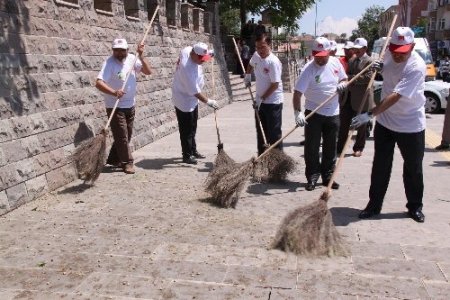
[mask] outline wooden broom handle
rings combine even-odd
[[[140,44],[144,44],[146,38],[153,22],[159,9],[159,5],[157,5],[154,12],[149,24],[139,45],[138,44],[138,48]],[[134,67],[137,61],[138,57],[136,54],[135,57],[133,61],[132,66],[129,71],[128,71],[122,86],[121,90],[123,90],[125,87],[130,75],[134,69]],[[120,98],[117,98],[107,123],[105,127],[104,126],[104,130],[107,130],[111,122],[118,105]]]
[[[326,192],[329,196],[331,193],[331,187],[338,172],[342,164],[346,152],[342,151],[334,171],[328,184]],[[373,72],[367,87],[364,94],[363,100],[360,105],[356,114],[360,114],[367,100],[369,93],[374,81],[377,72]],[[390,27],[385,43],[380,54],[380,60],[383,60],[388,44],[394,28],[397,17],[397,14],[395,14]],[[352,128],[349,132],[348,136],[344,145],[343,149],[347,148],[353,134],[356,128]]]
[[[262,125],[257,108],[254,108],[255,113],[255,117],[257,121],[259,127],[262,134],[264,144],[267,145],[268,145],[264,130],[263,129]],[[245,75],[246,72],[242,59],[240,55],[238,47],[234,37],[232,37],[232,38],[235,48],[236,53],[242,69]],[[256,102],[251,88],[251,87],[248,87],[249,92],[253,103],[255,107]]]
[[[214,66],[215,61],[213,57],[211,67],[211,71],[213,90],[213,98],[217,97],[216,96],[215,80],[214,67]],[[217,111],[218,110],[214,109],[214,116],[216,129],[217,133],[218,143],[220,146],[221,142],[221,141],[219,129],[217,118]]]

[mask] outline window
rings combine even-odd
[[[147,11],[148,15],[148,20],[151,20],[152,17],[158,4],[158,0],[146,0],[144,3],[144,10]],[[158,12],[155,17],[154,22],[159,22],[159,16],[160,12]]]
[[[429,27],[429,31],[431,32],[436,30],[436,19],[432,17],[431,19],[430,17]]]
[[[112,0],[94,0],[94,9],[98,10],[96,11],[107,12],[111,12],[112,14]]]
[[[210,13],[208,12],[204,12],[203,19],[204,32],[207,33],[211,33],[210,20]]]
[[[192,15],[192,5],[188,3],[182,3],[181,6],[181,26],[182,28],[189,29],[190,25],[192,22],[191,17],[192,19],[191,13]]]
[[[199,8],[194,8],[193,13],[193,27],[194,31],[199,32],[200,30],[200,24],[202,24],[203,10]]]
[[[127,17],[138,18],[139,18],[139,9],[138,0],[125,0],[127,1],[123,1],[125,14]]]
[[[439,29],[441,30],[445,29],[445,18],[441,18],[439,22]]]

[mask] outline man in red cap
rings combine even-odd
[[[369,202],[364,210],[359,214],[359,218],[364,219],[369,218],[380,213],[385,195],[388,187],[391,174],[395,144],[399,147],[404,161],[403,166],[403,179],[407,202],[408,215],[417,222],[424,222],[425,217],[422,211],[422,201],[424,188],[422,164],[425,146],[425,110],[424,106],[426,101],[424,94],[426,66],[422,58],[414,50],[414,33],[409,27],[398,27],[392,34],[388,52],[384,58],[384,62],[377,61],[373,64],[377,71],[381,71],[384,79],[382,89],[382,102],[370,112],[357,115],[352,121],[352,126],[356,128],[368,122],[372,117],[377,116],[374,134],[375,144],[375,151],[372,169],[371,182],[369,193]]]
[[[219,108],[218,103],[214,100],[207,98],[202,92],[204,85],[204,77],[202,64],[210,59],[212,55],[212,51],[208,50],[208,46],[204,43],[196,43],[195,45],[186,47],[181,51],[177,64],[172,87],[172,101],[175,107],[179,127],[179,131],[183,158],[183,162],[189,164],[197,164],[197,159],[206,157],[197,151],[195,138],[197,126],[198,114],[198,102],[200,101],[215,109]]]
[[[338,95],[321,108],[306,122],[304,117],[315,109],[327,99],[338,91],[341,92],[345,90],[347,85],[347,76],[343,67],[338,58],[331,56],[329,51],[331,47],[328,39],[324,37],[318,37],[313,44],[313,53],[314,59],[306,64],[301,73],[297,81],[293,97],[293,104],[295,115],[295,121],[298,126],[305,126],[305,147],[304,152],[305,166],[305,173],[307,180],[306,190],[310,191],[314,190],[320,175],[324,185],[328,185],[335,167],[336,159],[336,143],[339,126],[339,99]],[[301,109],[301,98],[304,93],[305,97],[305,113]],[[319,154],[321,138],[323,139],[322,150],[322,162]],[[333,181],[332,189],[338,189],[340,185]]]

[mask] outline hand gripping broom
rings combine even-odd
[[[256,181],[261,181],[265,176],[269,181],[276,182],[281,182],[285,180],[288,174],[294,171],[296,165],[295,160],[284,152],[276,148],[272,148],[272,150],[262,159],[259,162],[255,167],[253,171],[253,179]],[[266,150],[270,146],[267,141],[266,135],[260,119],[258,107],[255,100],[251,87],[247,87],[252,100],[256,122],[264,143],[264,147]],[[236,42],[234,37],[232,37],[238,59],[243,70],[245,73],[245,68]]]
[[[323,192],[320,198],[312,203],[306,206],[298,208],[287,215],[282,222],[273,242],[273,247],[299,254],[313,256],[326,255],[330,256],[335,255],[347,255],[347,250],[333,223],[331,214],[327,207],[327,202],[331,195],[331,186],[342,164],[345,152],[343,150],[325,192]],[[358,111],[358,115],[364,106],[369,92],[375,78],[376,72],[374,72],[368,85]],[[381,60],[385,52],[398,15],[395,15],[392,22],[385,44],[380,55]],[[346,148],[353,134],[354,129],[351,129],[344,147]]]
[[[211,185],[207,190],[212,196],[212,201],[219,206],[227,208],[231,207],[235,207],[239,199],[239,195],[244,187],[247,180],[254,170],[256,164],[267,155],[281,142],[296,130],[299,126],[297,125],[293,128],[256,158],[252,158],[245,162],[238,165],[233,170],[227,170],[219,174],[216,174],[217,178],[214,179],[215,185]],[[307,120],[313,116],[317,111],[332,100],[337,94],[337,92],[331,95],[316,108],[304,118]],[[352,78],[347,84],[351,84],[363,74],[371,68],[372,64],[370,64]]]
[[[73,159],[75,162],[79,178],[83,180],[86,183],[94,183],[98,178],[105,164],[106,158],[106,141],[108,133],[107,131],[113,117],[116,109],[120,100],[121,99],[117,98],[109,118],[105,126],[98,135],[83,142],[80,145],[75,151],[73,155]],[[147,36],[159,8],[159,4],[155,10],[151,20],[146,30],[143,38],[140,44],[143,44]],[[125,87],[125,86],[137,60],[138,56],[136,55],[131,68],[128,72],[122,86],[122,91]]]

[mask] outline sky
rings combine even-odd
[[[321,0],[317,2],[317,36],[326,33],[335,33],[339,35],[345,32],[349,37],[353,29],[357,29],[357,22],[364,13],[367,8],[373,5],[378,5],[383,7],[386,9],[393,5],[398,4],[398,0]],[[315,11],[315,6],[314,6],[302,16],[298,22],[300,26],[299,33],[303,33],[303,32],[314,35]]]

